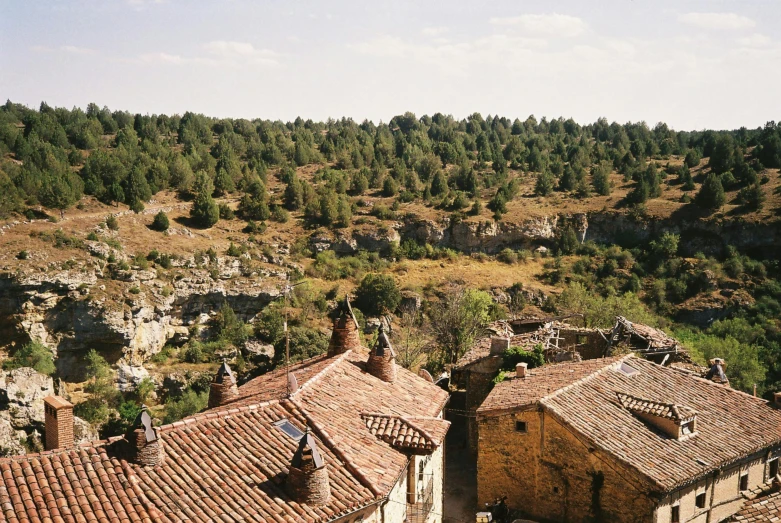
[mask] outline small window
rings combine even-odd
[[[695,504],[698,509],[700,509],[705,508],[706,502],[706,494],[707,493],[703,492],[699,494],[698,493],[695,499]]]
[[[283,419],[273,423],[273,425],[280,429],[283,432],[292,439],[296,440],[300,440],[304,434],[298,428],[293,425],[286,419]]]
[[[739,487],[740,491],[744,491],[748,490],[748,479],[749,481],[748,473],[743,473],[745,474],[741,474],[740,479]]]
[[[671,523],[680,523],[680,507],[679,505],[675,505],[671,507]]]
[[[623,361],[619,367],[618,366],[618,371],[627,376],[632,376],[639,373],[639,371],[633,367],[624,362]]]
[[[682,435],[689,435],[693,433],[694,423],[693,421],[685,423],[682,426]]]
[[[559,492],[559,487],[555,486],[553,488],[553,492],[556,494],[560,493]]]
[[[579,345],[586,345],[588,342],[588,336],[586,335],[577,335],[576,338],[576,343]]]
[[[776,459],[770,460],[769,463],[769,477],[772,478],[778,475],[779,471],[779,461],[777,457]]]
[[[527,422],[525,421],[516,421],[515,424],[515,429],[517,432],[526,433],[527,431]]]

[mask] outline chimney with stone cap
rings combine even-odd
[[[328,348],[328,356],[331,357],[347,352],[349,350],[356,351],[360,351],[361,347],[358,324],[351,307],[348,296],[346,294],[344,299],[332,314],[333,324],[332,334]]]
[[[73,405],[62,397],[58,396],[49,396],[44,399],[45,421],[45,449],[50,450],[73,447],[74,443],[74,428]]]
[[[157,430],[153,426],[152,419],[145,404],[142,409],[131,426],[126,438],[130,445],[132,453],[131,459],[139,465],[146,467],[153,467],[162,463],[164,459],[163,445]]]
[[[374,346],[370,352],[366,367],[367,372],[384,381],[391,383],[395,381],[396,375],[395,353],[385,332],[382,322],[379,327],[377,339]]]
[[[297,502],[314,506],[320,506],[326,504],[330,499],[330,486],[327,466],[317,447],[316,440],[307,428],[306,432],[299,442],[298,447],[289,466],[288,475],[285,482],[285,489],[289,497]]]
[[[527,373],[528,365],[527,363],[523,362],[516,364],[516,376],[519,378],[525,378]]]
[[[230,368],[224,359],[210,386],[208,404],[208,408],[214,408],[223,405],[236,398],[239,394],[235,378]]]

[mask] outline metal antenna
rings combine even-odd
[[[286,382],[286,389],[287,397],[289,397],[293,391],[291,389],[291,382],[289,370],[290,365],[289,344],[288,315],[288,294],[292,291],[293,287],[300,285],[306,282],[306,280],[300,281],[293,285],[290,285],[290,274],[289,271],[286,275],[286,281],[283,293],[284,323],[283,328],[285,335],[285,360]]]

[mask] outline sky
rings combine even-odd
[[[294,0],[0,0],[0,98],[36,107],[43,101],[53,106],[84,107],[89,103],[146,114],[198,112],[211,116],[291,120],[298,116],[315,120],[345,117],[383,121],[410,110],[419,116],[440,112],[461,119],[475,112],[511,117],[571,117],[584,124],[602,117],[621,123],[644,120],[652,126],[661,120],[677,130],[753,128],[781,118],[781,0],[514,0],[510,1],[416,0],[373,1],[361,0],[298,1]]]

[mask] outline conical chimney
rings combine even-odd
[[[126,437],[131,447],[133,455],[131,457],[134,462],[145,467],[153,467],[162,463],[164,456],[162,443],[156,429],[152,426],[152,419],[148,412],[147,408],[144,404],[141,411],[136,418]]]
[[[286,491],[289,497],[299,503],[317,506],[326,504],[330,498],[330,488],[328,470],[325,462],[317,447],[316,441],[308,429],[301,439],[291,462],[285,484]]]
[[[396,375],[395,353],[385,332],[383,324],[381,323],[378,330],[378,334],[376,342],[370,353],[366,366],[367,372],[384,381],[391,383],[395,381]]]
[[[214,408],[223,405],[236,398],[239,394],[235,378],[230,368],[224,359],[221,365],[215,375],[210,387],[208,403],[208,408]]]
[[[328,349],[328,356],[331,357],[341,354],[349,350],[360,351],[361,343],[359,333],[359,327],[354,315],[347,295],[345,295],[344,300],[340,302],[336,310],[332,313],[333,325],[332,335]]]

